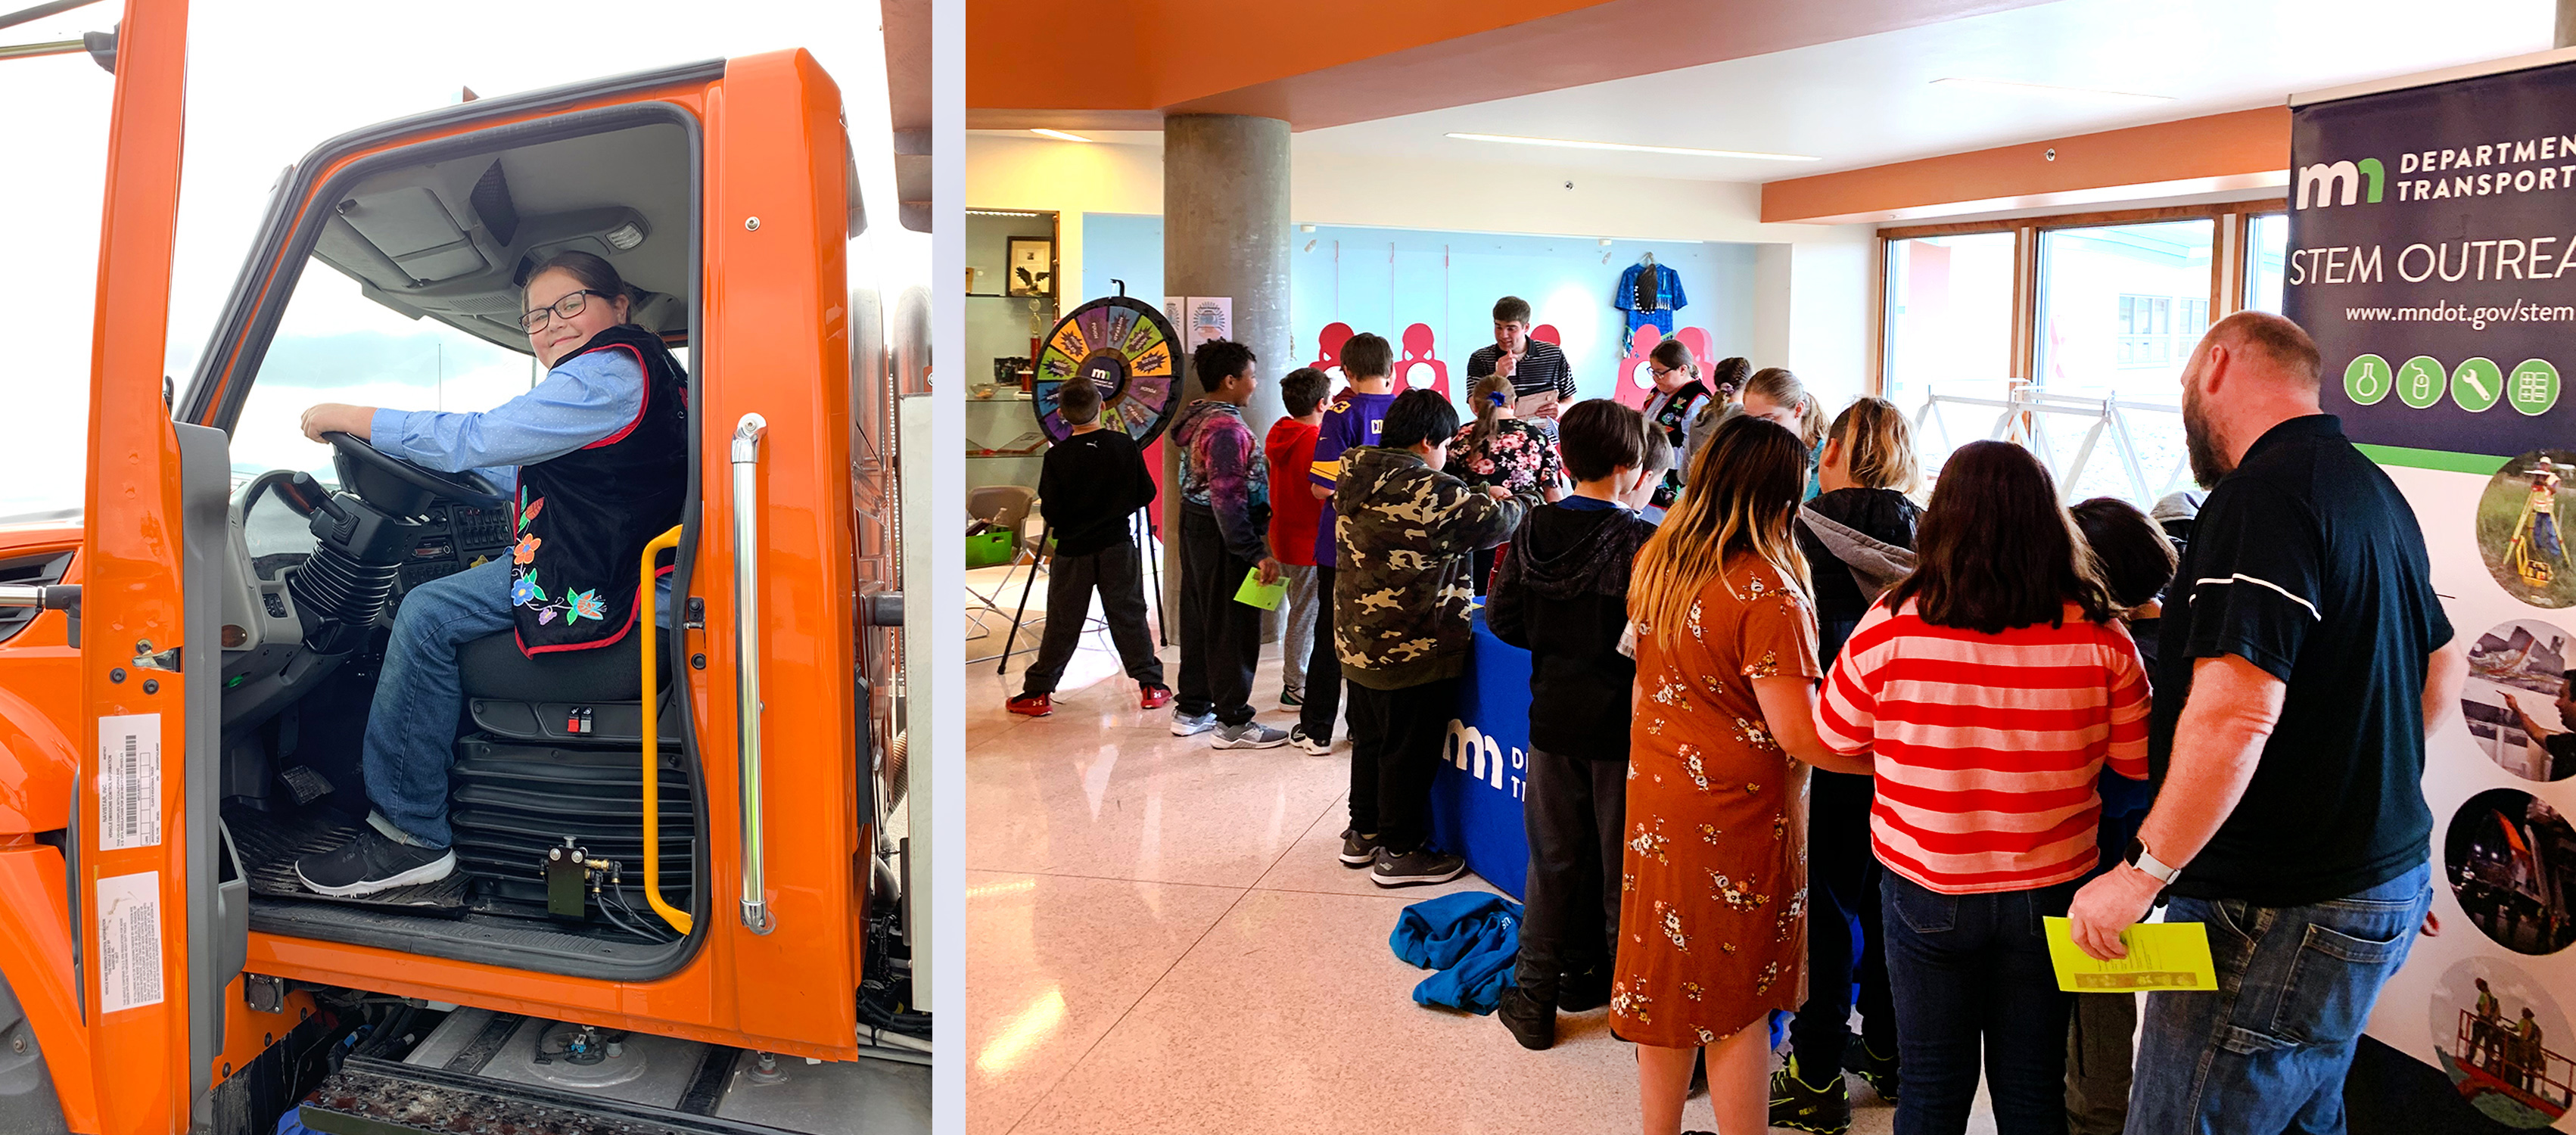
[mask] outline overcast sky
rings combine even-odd
[[[350,129],[454,103],[465,86],[487,97],[704,59],[800,47],[810,50],[841,86],[871,218],[871,244],[897,278],[928,280],[928,239],[896,225],[882,45],[874,0],[635,0],[566,7],[471,0],[424,6],[290,0],[196,0],[191,9],[186,148],[167,355],[169,372],[184,386],[254,237],[277,174],[321,142]],[[0,207],[10,250],[0,280],[6,355],[0,385],[14,396],[10,440],[0,444],[0,515],[78,504],[82,494],[98,228],[114,78],[82,55],[0,61],[0,145],[9,156],[0,173]],[[70,39],[114,25],[122,4],[104,2],[0,32],[0,45]],[[16,9],[33,0],[0,0],[0,9]]]

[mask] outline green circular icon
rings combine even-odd
[[[2448,385],[2446,368],[2438,361],[2428,356],[2418,356],[2410,359],[2397,369],[2395,383],[2397,395],[2407,406],[2417,409],[2428,408],[2440,399]]]
[[[2527,416],[2537,416],[2552,409],[2561,389],[2559,375],[2553,364],[2543,359],[2528,359],[2514,367],[2505,395],[2516,410]]]
[[[2503,373],[2496,364],[2486,358],[2471,358],[2458,366],[2452,374],[2450,395],[2456,405],[2469,412],[2481,412],[2493,406],[2504,391]]]
[[[2348,398],[2357,405],[2373,405],[2383,399],[2393,387],[2393,374],[2388,362],[2382,357],[2375,354],[2363,354],[2350,361],[2344,373],[2344,384]]]

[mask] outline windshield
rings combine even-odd
[[[330,446],[304,438],[299,424],[304,409],[323,402],[408,410],[485,411],[529,389],[542,374],[531,356],[508,350],[432,319],[412,319],[363,296],[358,283],[318,260],[307,263],[233,429],[230,450],[235,488],[269,469],[302,470],[336,487]]]

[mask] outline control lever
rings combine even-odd
[[[347,512],[332,498],[332,494],[308,473],[299,471],[272,485],[273,491],[300,515],[309,517],[317,511],[324,512],[336,522],[347,522]]]

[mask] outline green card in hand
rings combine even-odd
[[[1256,568],[1248,572],[1235,597],[1236,601],[1265,610],[1276,611],[1283,601],[1287,583],[1284,575],[1269,585],[1259,583],[1259,570]]]

